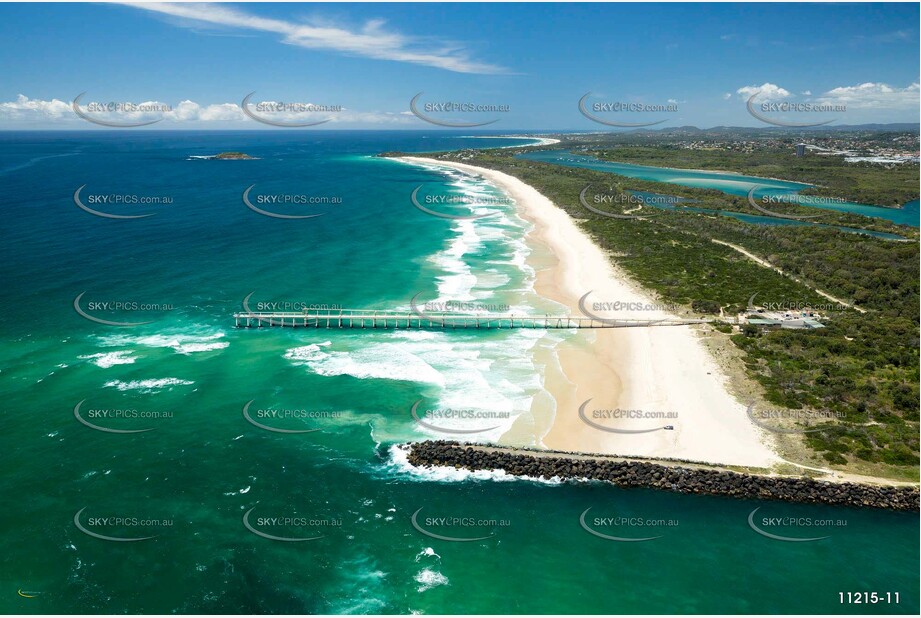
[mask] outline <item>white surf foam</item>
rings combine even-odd
[[[187,355],[195,353],[212,351],[227,348],[230,344],[226,341],[221,340],[226,336],[224,332],[219,331],[205,334],[197,333],[165,333],[139,336],[123,335],[116,335],[104,336],[99,338],[101,345],[106,346],[143,346],[157,348],[171,348],[179,354]]]
[[[442,418],[430,423],[435,429],[414,423],[409,434],[394,432],[391,423],[375,427],[375,436],[386,441],[411,440],[421,438],[456,438],[460,435],[471,440],[497,442],[522,414],[530,414],[532,400],[543,388],[541,372],[533,365],[532,349],[547,332],[538,329],[508,331],[500,335],[481,338],[457,337],[432,330],[423,335],[405,335],[397,331],[392,337],[444,377],[442,394],[427,399],[420,406],[419,415],[426,409],[443,408],[474,411],[471,418]],[[469,312],[525,315],[544,314],[548,305],[534,293],[534,270],[526,263],[531,250],[523,238],[531,225],[517,215],[514,205],[497,200],[481,200],[469,209],[476,214],[491,213],[490,217],[472,220],[455,220],[451,222],[452,235],[445,248],[429,257],[437,289],[437,297],[419,296],[427,303],[465,302],[511,308]],[[445,176],[453,194],[459,193],[472,198],[503,198],[505,194],[481,177],[435,165],[422,165]],[[458,434],[451,431],[484,430],[471,434]]]
[[[408,462],[409,446],[396,444],[390,447],[389,452],[390,458],[387,465],[391,472],[395,474],[408,476],[421,481],[446,482],[461,482],[471,480],[489,480],[499,482],[509,482],[519,480],[535,482],[548,485],[560,485],[564,482],[557,476],[549,478],[511,475],[503,470],[471,470],[449,466],[417,467]]]
[[[360,379],[381,379],[420,382],[443,386],[445,382],[441,374],[417,355],[408,350],[408,346],[393,343],[377,344],[369,344],[362,348],[349,351],[323,350],[331,344],[327,342],[323,344],[312,344],[287,350],[284,357],[298,364],[303,364],[319,375],[328,376],[350,375]]]
[[[118,365],[129,364],[135,363],[137,357],[132,356],[133,351],[129,350],[122,350],[108,353],[100,353],[88,355],[84,355],[77,357],[83,360],[88,360],[99,367],[103,368],[107,368]]]
[[[437,558],[440,562],[441,556],[435,552],[433,548],[429,547],[426,547],[415,556],[415,562],[419,562],[423,557],[429,558],[427,557]]]
[[[169,377],[168,378],[152,379],[129,381],[113,380],[105,383],[103,387],[113,387],[120,391],[124,391],[137,390],[141,392],[148,393],[154,392],[165,389],[171,389],[171,387],[181,385],[192,385],[194,382],[177,378]]]
[[[419,585],[417,591],[421,593],[438,586],[450,584],[448,578],[438,571],[428,568],[424,568],[415,575],[414,579]]]

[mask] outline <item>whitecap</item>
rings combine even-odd
[[[415,556],[415,562],[419,562],[421,558],[426,557],[434,557],[440,560],[441,556],[436,553],[434,549],[430,547],[426,547]]]
[[[78,356],[82,360],[89,360],[99,367],[103,368],[107,368],[118,365],[129,364],[135,363],[136,357],[132,356],[133,351],[129,350],[123,350],[112,352]]]
[[[117,346],[138,345],[157,348],[170,348],[180,354],[187,355],[195,353],[211,351],[223,349],[229,346],[229,342],[220,340],[226,336],[224,332],[219,331],[207,334],[193,333],[165,333],[140,336],[122,335],[112,335],[100,337],[100,344],[107,346]]]
[[[443,585],[449,585],[449,581],[448,578],[439,572],[428,568],[424,568],[414,576],[414,580],[421,585],[417,589],[418,592],[424,592],[432,588]]]
[[[509,482],[519,480],[524,480],[549,485],[560,485],[564,482],[560,477],[556,476],[550,478],[512,475],[501,469],[495,470],[471,470],[449,466],[417,467],[408,462],[409,447],[405,445],[392,445],[389,451],[390,458],[387,465],[390,470],[399,474],[407,474],[412,478],[425,481],[448,482],[460,482],[470,480],[490,480],[500,482]]]
[[[149,393],[157,391],[174,386],[183,385],[190,385],[195,382],[170,377],[168,378],[137,380],[129,381],[113,380],[105,383],[103,387],[113,387],[120,391],[137,390],[144,393]]]
[[[321,349],[332,344],[328,341],[321,343],[311,344],[290,349],[286,351],[284,358],[296,361],[306,361],[322,359],[328,356]]]
[[[407,351],[407,346],[388,343],[367,346],[350,352],[321,350],[320,346],[327,344],[313,344],[287,350],[284,357],[298,364],[305,364],[318,375],[327,376],[349,375],[361,379],[376,379],[399,380],[428,383],[444,386],[444,377],[434,368],[416,355]]]

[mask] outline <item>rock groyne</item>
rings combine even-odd
[[[543,451],[533,451],[465,444],[452,441],[427,441],[409,445],[408,462],[417,467],[447,466],[472,470],[503,470],[508,474],[537,478],[586,479],[610,482],[620,487],[645,487],[685,493],[842,506],[868,507],[904,511],[917,511],[919,507],[919,491],[913,486],[888,486],[820,481],[805,477],[759,475],[711,468],[705,466],[597,456],[581,456]]]

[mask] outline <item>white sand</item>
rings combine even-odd
[[[582,330],[558,349],[559,367],[546,370],[562,372],[559,376],[546,375],[545,385],[557,403],[552,426],[541,442],[553,449],[639,456],[676,458],[731,465],[768,467],[781,462],[770,446],[771,437],[752,423],[746,413],[746,406],[727,393],[727,380],[699,340],[703,327],[671,326],[665,327]],[[530,186],[510,175],[472,165],[417,157],[402,158],[407,163],[441,166],[479,175],[508,194],[515,201],[520,215],[535,225],[527,242],[546,246],[559,261],[538,273],[536,292],[569,307],[573,315],[580,315],[578,299],[592,290],[587,307],[592,310],[592,302],[619,302],[655,304],[655,300],[626,277],[561,208]],[[677,418],[606,420],[592,417],[593,409],[617,409],[650,412],[677,412]],[[672,425],[675,429],[636,434],[619,434],[596,429],[579,419],[578,406],[591,397],[585,414],[597,424],[625,429],[643,429]],[[595,314],[609,318],[659,319],[674,316],[659,310],[599,311]]]

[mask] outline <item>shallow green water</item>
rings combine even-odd
[[[918,613],[917,515],[688,496],[591,484],[513,480],[501,474],[417,473],[406,466],[396,442],[441,436],[422,430],[409,416],[412,402],[525,414],[542,383],[531,352],[557,340],[541,331],[437,333],[233,328],[231,315],[251,291],[253,301],[340,304],[347,307],[407,307],[411,297],[502,302],[522,311],[551,312],[553,305],[533,295],[521,240],[526,225],[507,207],[499,217],[462,225],[426,215],[410,206],[409,193],[419,184],[436,194],[493,194],[482,182],[367,157],[377,151],[438,149],[470,144],[459,137],[406,134],[311,134],[311,140],[278,132],[230,134],[9,134],[1,141],[4,233],[0,266],[6,290],[0,315],[0,371],[6,427],[2,440],[3,539],[0,548],[0,610],[6,613],[101,612],[433,613],[878,612]],[[327,213],[313,220],[287,221],[257,215],[241,204],[241,191],[254,183],[258,191],[342,196],[342,204],[286,210]],[[169,194],[173,204],[143,206],[157,216],[138,220],[106,220],[77,209],[72,193],[83,184],[89,193]],[[839,522],[834,526],[769,526],[765,529],[798,537],[831,535],[823,541],[783,543],[761,536],[747,525],[748,515],[760,506],[759,516],[802,516]],[[899,606],[841,606],[840,591],[900,591]],[[253,410],[306,411],[314,416],[257,417],[281,429],[320,429],[314,433],[284,434],[255,427],[241,413],[249,400]],[[82,291],[85,311],[112,320],[152,322],[135,328],[107,326],[80,317],[72,305]],[[190,161],[188,156],[240,149],[261,159],[243,162]],[[109,301],[160,303],[169,311],[111,311],[88,304]],[[589,527],[608,534],[663,537],[645,542],[612,542],[582,529],[579,516],[590,507]],[[95,418],[92,411],[117,409],[170,413],[159,418]],[[488,538],[473,542],[442,541],[417,530],[410,519],[416,513],[421,528],[443,536]],[[92,429],[74,418],[80,401],[82,418],[109,429],[153,431],[121,435]],[[265,539],[243,525],[245,513],[257,532],[289,538],[323,537],[303,543]],[[594,523],[594,517],[642,517],[644,525]],[[439,517],[474,518],[476,525],[439,526]],[[102,540],[85,532],[118,538],[155,537],[133,542]],[[139,212],[131,205],[114,209],[123,214]]]

